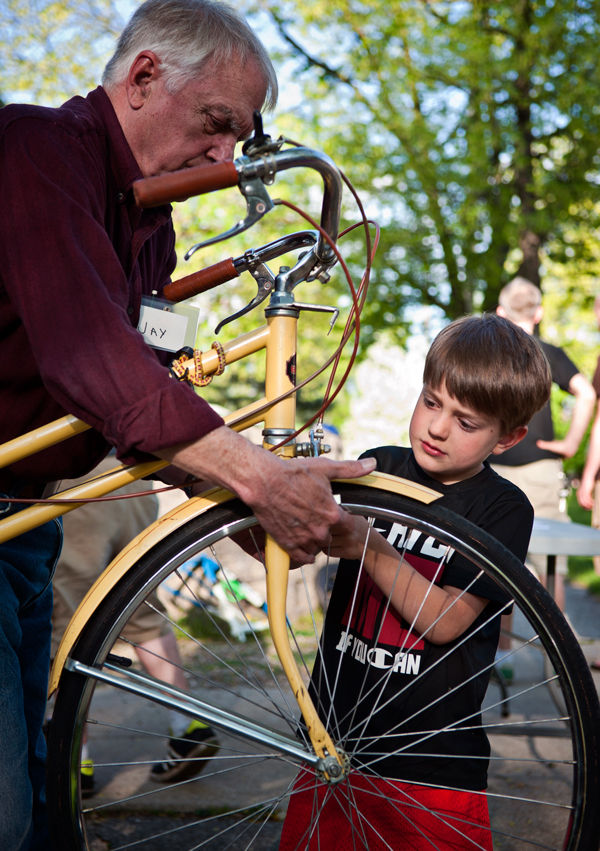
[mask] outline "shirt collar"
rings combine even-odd
[[[127,203],[133,207],[134,217],[138,222],[141,217],[142,211],[135,207],[132,196],[129,191],[135,181],[144,178],[126,138],[109,97],[101,85],[87,95],[86,99],[98,116],[106,131],[111,167],[115,180],[117,189],[117,203]],[[151,218],[155,219],[160,223],[167,221],[170,217],[172,207],[167,204],[153,209]],[[145,211],[147,215],[151,211]]]
[[[143,176],[127,141],[112,104],[106,92],[103,87],[99,86],[88,94],[86,99],[99,117],[105,129],[108,139],[108,147],[110,155],[111,167],[119,192],[124,198],[135,180],[141,179]]]

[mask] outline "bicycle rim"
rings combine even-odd
[[[471,814],[449,814],[426,790],[441,784],[420,781],[400,790],[377,767],[392,744],[396,754],[438,759],[433,744],[439,731],[425,727],[415,739],[413,718],[409,748],[398,743],[402,719],[376,742],[365,743],[358,721],[344,724],[330,709],[329,731],[349,756],[349,775],[336,786],[328,784],[308,763],[225,730],[217,730],[220,750],[209,759],[198,758],[199,774],[167,785],[150,781],[151,766],[164,760],[171,713],[155,703],[69,672],[63,673],[50,730],[48,798],[55,843],[67,851],[137,848],[143,851],[209,849],[271,849],[284,848],[431,849],[562,849],[584,851],[598,847],[600,832],[598,767],[600,763],[597,729],[600,710],[592,679],[578,644],[551,598],[514,557],[489,536],[450,512],[358,486],[338,486],[343,506],[374,520],[376,527],[394,524],[425,535],[437,546],[455,548],[504,587],[515,600],[515,622],[519,628],[510,655],[515,677],[505,697],[493,675],[483,699],[482,720],[491,747],[487,789],[476,793],[489,809],[490,830],[474,828]],[[136,661],[135,643],[125,634],[128,620],[158,587],[168,610],[161,617],[175,626],[188,690],[203,701],[285,735],[308,753],[311,749],[299,713],[270,644],[268,633],[252,631],[247,621],[259,623],[264,614],[246,601],[236,604],[238,620],[202,587],[208,583],[183,570],[192,557],[199,562],[201,555],[218,566],[234,600],[230,577],[251,580],[260,595],[260,562],[240,552],[230,535],[256,527],[246,507],[236,501],[194,520],[150,551],[93,614],[71,657],[89,666],[101,667],[110,653]],[[315,567],[300,568],[288,598],[291,641],[307,683],[319,655],[320,614],[315,587]],[[90,754],[95,761],[96,793],[88,800],[82,799],[80,784],[81,749],[86,720]],[[382,706],[394,665],[381,669],[381,694],[365,679],[358,703]],[[553,687],[559,686],[567,714],[558,712],[548,693],[545,667],[552,666]],[[322,687],[332,694],[345,678],[341,662],[333,681]],[[470,712],[452,723],[477,728],[477,718]],[[446,782],[446,792],[457,797],[467,787]],[[284,822],[290,802],[294,802],[295,822]],[[367,648],[356,650],[372,673]],[[392,839],[383,826],[387,819],[394,826]],[[418,672],[405,696],[421,682]],[[489,678],[489,667],[477,675]],[[303,797],[298,818],[296,803]]]

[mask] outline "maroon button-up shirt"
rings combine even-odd
[[[120,459],[130,464],[148,458],[148,453],[201,437],[222,424],[222,419],[188,387],[170,378],[160,359],[136,329],[143,294],[161,293],[175,266],[174,233],[168,206],[142,212],[134,204],[131,186],[141,175],[106,92],[100,87],[84,98],[76,97],[57,109],[12,104],[0,110],[0,443],[71,412],[92,426],[92,430],[0,471],[0,491],[22,479],[39,482],[83,475],[106,453],[109,444],[115,445]]]

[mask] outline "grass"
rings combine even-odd
[[[594,572],[593,559],[590,557],[573,556],[568,558],[568,577],[570,581],[585,587],[590,593],[600,597],[600,576]],[[567,512],[572,521],[578,523],[585,525],[591,525],[591,512],[585,510],[579,506],[574,491],[569,496],[567,502]]]

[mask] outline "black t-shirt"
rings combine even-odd
[[[475,790],[485,789],[490,746],[481,724],[481,706],[498,642],[500,619],[497,613],[511,600],[504,590],[485,574],[470,585],[477,573],[472,564],[433,539],[394,524],[377,521],[376,529],[403,553],[405,560],[422,575],[435,580],[436,584],[457,586],[490,601],[468,630],[456,640],[445,645],[436,645],[412,631],[356,561],[340,561],[323,632],[322,657],[330,682],[339,681],[333,707],[321,674],[321,658],[316,659],[310,691],[324,721],[331,714],[336,737],[359,741],[359,755],[352,761],[358,767],[395,779]],[[533,522],[533,510],[523,492],[499,476],[487,466],[478,475],[457,484],[443,485],[431,478],[418,465],[411,450],[398,447],[380,447],[361,456],[377,458],[377,469],[436,489],[444,495],[437,503],[458,513],[492,534],[524,561]]]
[[[544,459],[555,459],[561,457],[548,450],[542,449],[535,444],[539,440],[549,441],[554,439],[554,431],[552,422],[550,400],[542,409],[534,415],[529,424],[528,433],[522,441],[493,460],[494,465],[520,466]],[[564,392],[569,392],[569,384],[571,380],[579,371],[563,350],[544,341],[538,340],[549,363],[553,380]]]

